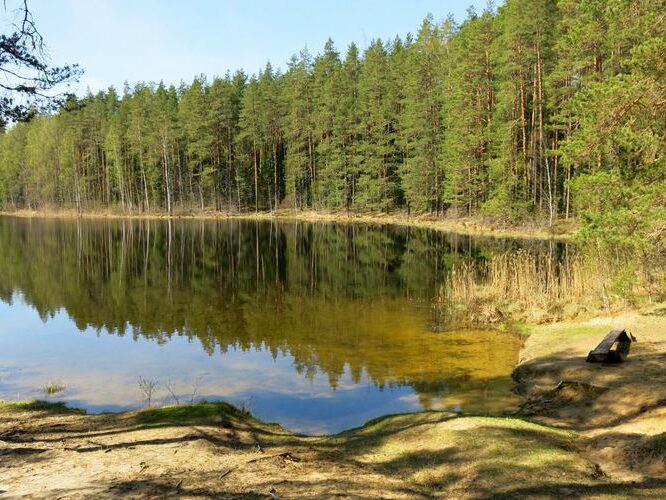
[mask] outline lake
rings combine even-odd
[[[518,399],[511,393],[511,374],[522,342],[518,335],[486,329],[463,329],[448,323],[435,301],[454,262],[479,261],[506,250],[521,249],[531,252],[553,252],[553,243],[508,241],[470,237],[410,227],[240,220],[77,220],[0,217],[0,399],[54,399],[94,412],[127,410],[147,406],[147,395],[138,380],[154,385],[151,405],[221,399],[245,408],[257,417],[308,434],[335,432],[356,426],[384,414],[439,409],[476,413],[500,413],[515,408]],[[46,384],[61,385],[65,390],[47,395]]]

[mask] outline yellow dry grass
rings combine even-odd
[[[342,223],[406,225],[454,233],[509,238],[566,240],[571,238],[577,229],[575,223],[568,223],[552,228],[545,227],[537,224],[518,226],[500,224],[475,218],[446,218],[423,215],[411,216],[400,213],[387,214],[379,212],[366,213],[350,212],[335,212],[308,210],[279,210],[271,212],[247,213],[225,212],[210,210],[187,210],[175,211],[172,216],[162,212],[149,213],[141,212],[129,213],[111,209],[89,210],[82,212],[70,209],[44,209],[33,210],[0,211],[0,215],[23,217],[108,219],[132,218],[137,219],[205,219],[215,220],[231,218],[253,220],[292,220],[308,222],[331,222]]]
[[[647,273],[635,273],[635,279],[618,292],[627,261],[604,259],[586,254],[574,254],[558,260],[546,254],[534,254],[524,251],[495,254],[485,261],[465,262],[454,264],[440,292],[437,306],[456,321],[482,323],[515,320],[531,323],[543,323],[603,312],[607,314],[630,310],[642,302],[649,302],[664,291],[650,286],[643,278]]]

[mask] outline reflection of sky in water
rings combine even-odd
[[[221,399],[249,407],[253,414],[262,420],[278,422],[290,429],[310,433],[332,432],[360,425],[372,418],[389,413],[412,411],[422,408],[412,388],[402,387],[378,389],[364,374],[359,384],[354,384],[347,368],[335,389],[330,388],[328,374],[318,372],[311,380],[294,371],[292,356],[279,354],[275,360],[266,350],[231,350],[224,354],[207,355],[197,343],[176,335],[163,346],[139,337],[99,334],[92,329],[80,332],[62,310],[44,323],[34,309],[15,296],[13,306],[0,301],[0,397],[9,400],[46,398],[41,389],[48,381],[58,381],[66,386],[66,391],[51,398],[66,401],[72,406],[86,408],[92,412],[125,410],[143,406],[143,396],[138,385],[138,377],[159,380],[160,386],[153,397],[157,404],[173,402],[165,386],[168,380],[181,402],[189,402],[194,386],[198,384],[196,399]]]
[[[446,305],[432,303],[454,262],[480,261],[514,243],[475,240],[465,237],[404,227],[228,221],[78,221],[0,218],[0,299],[14,304],[0,303],[0,397],[11,399],[45,398],[40,388],[52,380],[66,385],[65,392],[51,397],[94,412],[143,407],[138,377],[159,381],[155,404],[171,403],[167,381],[181,402],[189,402],[195,384],[198,398],[221,399],[249,408],[257,417],[307,432],[333,431],[363,424],[366,420],[389,413],[429,409],[454,409],[473,413],[500,412],[514,405],[510,376],[520,348],[519,337],[486,330],[446,330],[450,320]],[[558,250],[537,245],[531,251],[544,253]]]

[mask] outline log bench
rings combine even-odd
[[[635,339],[632,334],[623,329],[614,329],[605,336],[603,340],[599,343],[595,349],[589,352],[586,362],[611,363],[619,363],[625,360],[629,353],[631,344]]]

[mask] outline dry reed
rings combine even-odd
[[[511,319],[543,321],[575,315],[582,311],[610,310],[620,305],[626,308],[626,301],[612,294],[615,266],[608,262],[579,255],[566,256],[560,259],[544,254],[535,255],[525,251],[500,253],[485,261],[465,262],[454,265],[440,291],[436,307],[439,320],[454,320],[468,322],[490,322]]]

